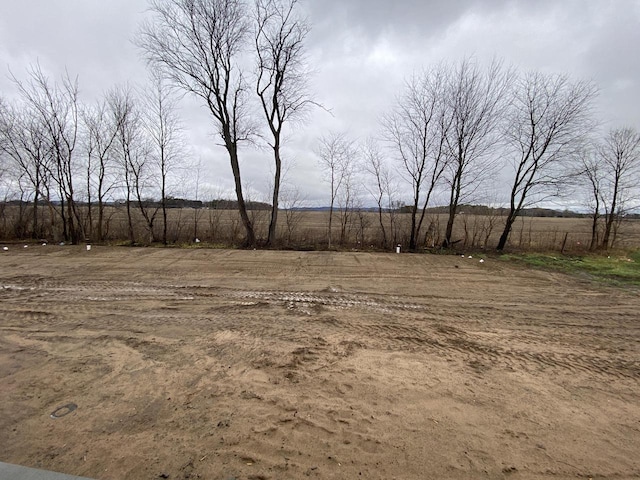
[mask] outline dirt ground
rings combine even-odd
[[[616,289],[560,274],[529,270],[491,259],[401,254],[152,249],[19,246],[0,253],[0,461],[102,479],[321,479],[640,478],[640,296],[637,290]],[[70,402],[78,406],[72,411],[61,409],[55,419],[50,414]]]

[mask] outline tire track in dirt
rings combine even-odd
[[[434,350],[444,355],[453,351],[457,352],[467,359],[475,359],[480,358],[487,361],[494,366],[500,365],[509,368],[524,368],[530,371],[532,366],[539,368],[557,368],[574,372],[580,371],[591,374],[611,375],[628,378],[640,378],[640,362],[631,360],[580,353],[551,352],[547,351],[539,352],[486,344],[473,339],[473,334],[444,332],[438,329],[427,331],[406,326],[384,325],[363,325],[354,329],[358,334],[371,338],[385,339],[379,346],[397,350],[414,350],[418,349]],[[537,346],[544,348],[545,344]]]
[[[82,281],[67,283],[36,277],[25,276],[9,279],[0,289],[0,297],[5,307],[0,312],[0,319],[6,324],[27,328],[47,323],[57,324],[65,321],[64,316],[90,318],[105,307],[113,313],[125,308],[131,311],[133,302],[140,300],[175,300],[212,301],[211,314],[199,318],[189,317],[188,321],[206,325],[214,331],[225,330],[252,337],[311,346],[315,339],[341,335],[360,342],[361,346],[395,350],[416,350],[435,351],[442,355],[461,354],[465,359],[478,358],[492,366],[501,365],[508,368],[557,368],[569,371],[634,378],[640,378],[640,362],[610,354],[606,356],[585,353],[568,339],[587,335],[599,344],[615,344],[629,341],[628,331],[610,332],[591,324],[553,322],[548,325],[548,330],[561,333],[550,338],[549,342],[578,348],[575,352],[548,352],[547,345],[536,342],[540,334],[535,328],[529,335],[515,331],[508,338],[533,347],[526,350],[481,342],[471,334],[442,323],[442,319],[468,318],[469,314],[497,318],[503,309],[480,305],[473,309],[458,308],[456,312],[449,311],[445,302],[421,303],[376,295],[355,294],[332,289],[328,291],[259,291],[172,285],[153,285],[122,281]],[[328,313],[348,309],[385,315],[380,322],[341,321]],[[179,325],[186,320],[178,315],[162,315],[155,311],[147,319],[153,324]],[[274,308],[284,309],[291,317],[285,322],[264,322],[265,309]],[[127,319],[112,314],[100,326],[127,328]],[[31,309],[18,308],[12,309],[12,305],[23,305],[27,301]],[[401,321],[394,321],[393,314],[400,315]],[[145,312],[136,312],[136,316],[145,316]],[[236,317],[240,313],[243,318],[239,322]],[[407,319],[408,311],[414,315]],[[510,319],[510,311],[504,317]]]
[[[352,322],[334,326],[345,333],[349,333],[362,340],[369,346],[394,350],[424,350],[437,351],[442,354],[456,352],[468,359],[481,359],[493,366],[500,365],[509,368],[542,369],[553,368],[590,374],[609,375],[628,378],[640,378],[640,362],[634,360],[576,352],[531,351],[483,343],[473,339],[472,335],[450,326],[433,326],[427,317],[423,316],[399,324],[386,317],[384,323],[370,323]],[[325,293],[236,291],[231,293],[232,297],[248,298],[272,304],[284,304],[288,310],[298,309],[310,316],[317,305],[335,310],[348,309],[356,309],[384,313],[428,312],[430,306],[422,304],[388,301],[384,298],[342,293],[330,294]],[[619,340],[624,338],[623,334],[600,336],[600,340]],[[285,333],[282,340],[304,341],[307,336],[303,334],[293,338]],[[538,342],[532,342],[532,346],[544,349],[545,345]],[[424,324],[426,319],[426,328],[408,324],[420,322]],[[513,338],[518,339],[517,333]]]
[[[314,305],[328,306],[336,308],[356,308],[365,309],[378,312],[401,311],[427,311],[429,306],[415,303],[408,303],[397,301],[391,301],[377,297],[363,295],[339,293],[333,294],[329,294],[302,292],[287,292],[249,291],[238,291],[231,293],[231,296],[254,299],[270,302],[290,302],[298,304],[303,303]]]

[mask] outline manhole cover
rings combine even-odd
[[[59,407],[50,414],[51,418],[60,418],[67,415],[73,411],[77,409],[77,405],[74,403],[70,403]]]

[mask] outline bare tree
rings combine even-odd
[[[303,218],[304,213],[300,208],[305,201],[297,187],[293,186],[289,188],[284,188],[282,192],[282,203],[284,208],[285,222],[287,233],[287,245],[291,245],[293,240],[293,236]]]
[[[108,100],[114,124],[117,125],[117,159],[122,180],[122,187],[125,191],[125,206],[127,215],[128,237],[131,245],[135,244],[135,232],[133,219],[132,204],[135,194],[135,181],[138,159],[140,155],[139,150],[140,137],[142,133],[140,114],[135,104],[132,89],[128,87],[116,87],[109,92]]]
[[[283,139],[283,128],[285,123],[299,118],[313,103],[308,94],[307,81],[309,73],[305,65],[304,50],[304,42],[309,31],[309,25],[295,11],[298,0],[255,0],[256,25],[255,46],[257,57],[257,72],[256,89],[269,129],[271,137],[269,145],[273,152],[275,170],[274,175],[271,216],[268,233],[267,245],[273,245],[276,239],[276,233],[279,197],[282,171],[282,157],[281,150]]]
[[[155,223],[158,213],[161,209],[155,201],[150,192],[154,190],[155,182],[157,178],[152,170],[151,163],[150,145],[144,140],[145,143],[137,145],[128,158],[130,162],[129,166],[131,174],[130,178],[133,182],[132,188],[135,195],[135,201],[142,216],[145,221],[145,225],[150,243],[156,242],[157,238],[155,230]]]
[[[156,74],[151,77],[151,84],[144,97],[145,107],[143,116],[145,128],[150,141],[151,155],[159,176],[160,198],[163,221],[162,243],[167,245],[167,196],[169,175],[177,168],[182,156],[182,152],[184,144],[182,136],[181,126],[177,114],[177,100],[160,76]]]
[[[74,182],[76,163],[76,148],[78,144],[79,122],[78,84],[77,79],[73,80],[67,75],[63,76],[61,84],[51,82],[37,64],[29,69],[29,81],[24,82],[12,77],[27,107],[33,111],[37,122],[41,125],[50,144],[53,162],[52,171],[52,177],[56,183],[61,207],[60,211],[63,224],[63,238],[77,244],[83,236],[81,217],[76,203]]]
[[[444,103],[446,72],[442,66],[413,77],[406,82],[403,94],[399,97],[395,109],[383,119],[385,138],[397,154],[402,166],[401,174],[412,187],[411,222],[409,249],[416,250],[426,210],[439,183],[447,163],[445,152],[445,141],[451,119]],[[422,211],[418,217],[421,207]]]
[[[105,232],[104,224],[106,201],[109,194],[115,187],[115,149],[119,130],[118,119],[110,111],[107,99],[102,99],[92,106],[85,108],[82,115],[85,128],[85,146],[87,158],[86,164],[87,178],[87,200],[89,231],[88,235],[99,241],[104,240]],[[97,201],[97,208],[96,235],[93,235],[93,198]]]
[[[570,177],[568,165],[592,127],[591,108],[597,92],[593,84],[583,81],[573,82],[567,76],[543,74],[538,72],[531,72],[519,79],[515,90],[513,106],[508,118],[507,141],[513,153],[513,165],[515,172],[510,194],[510,203],[503,231],[497,246],[498,251],[504,249],[514,222],[523,207],[552,196],[558,195]]]
[[[341,193],[345,183],[345,179],[350,175],[355,167],[355,161],[357,153],[353,140],[349,139],[347,134],[332,132],[321,138],[316,152],[319,157],[321,167],[325,170],[331,191],[328,226],[328,248],[330,249],[332,245],[332,225],[334,209],[337,197]]]
[[[49,196],[49,189],[52,151],[51,146],[43,126],[38,120],[38,116],[29,108],[18,108],[12,105],[6,105],[0,112],[0,151],[6,158],[11,160],[12,165],[7,164],[3,167],[4,171],[13,170],[21,186],[24,180],[30,185],[32,208],[32,219],[31,234],[33,238],[41,238],[41,233],[38,221],[39,204],[42,198],[53,209],[53,205]]]
[[[591,231],[590,250],[595,250],[598,246],[598,241],[599,225],[601,216],[603,183],[603,178],[604,170],[601,159],[594,148],[585,148],[578,151],[578,176],[586,188],[587,203],[591,211]]]
[[[369,138],[362,147],[363,167],[368,174],[373,185],[369,187],[365,185],[365,189],[372,195],[376,202],[378,214],[378,220],[382,237],[382,244],[383,248],[388,248],[390,239],[387,231],[385,218],[388,216],[391,230],[393,231],[394,215],[393,201],[395,196],[395,192],[394,179],[391,171],[385,163],[384,158],[378,144],[373,138]]]
[[[446,178],[449,185],[449,206],[448,219],[443,243],[445,247],[452,245],[452,234],[458,206],[464,198],[473,194],[480,184],[482,179],[491,174],[495,165],[495,148],[500,140],[500,128],[503,115],[508,104],[508,92],[513,76],[512,71],[504,68],[500,62],[494,61],[485,70],[473,61],[466,59],[447,73],[446,108],[450,111],[451,123],[446,135],[447,151],[449,158]]]
[[[150,0],[150,9],[154,16],[154,21],[143,24],[137,41],[150,63],[162,70],[164,76],[175,85],[203,100],[214,120],[224,147],[228,153],[234,180],[239,212],[246,231],[245,246],[253,246],[256,240],[253,226],[247,212],[243,193],[238,152],[239,144],[249,139],[252,129],[247,119],[246,83],[238,66],[238,58],[246,44],[250,28],[245,4],[240,0]]]
[[[354,148],[353,155],[347,156],[342,164],[342,179],[340,188],[338,189],[336,198],[338,207],[340,224],[340,245],[343,246],[348,240],[351,228],[354,222],[354,215],[358,213],[361,209],[360,185],[356,177],[359,166],[357,156],[358,152]]]
[[[640,133],[629,127],[611,130],[600,147],[599,152],[604,170],[603,187],[601,191],[603,202],[606,208],[606,215],[604,231],[601,244],[602,249],[607,249],[613,246],[612,234],[616,224],[621,218],[625,211],[623,207],[626,202],[630,201],[638,186],[638,176],[640,172]]]

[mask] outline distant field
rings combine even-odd
[[[581,252],[588,248],[591,236],[590,218],[521,217],[516,221],[507,247],[520,250],[561,250],[563,243],[567,252]],[[168,242],[173,243],[189,243],[197,239],[207,244],[236,245],[243,239],[244,229],[236,210],[182,208],[169,210],[168,225]],[[350,213],[342,228],[341,216],[337,211],[333,222],[332,245],[338,248],[378,249],[382,248],[391,249],[398,244],[409,245],[410,214],[395,214],[393,228],[389,216],[385,214],[384,221],[387,241],[385,246],[377,212]],[[328,242],[328,212],[306,211],[280,211],[278,225],[280,246],[296,248],[324,249]],[[460,213],[456,220],[453,237],[457,247],[478,249],[482,248],[493,249],[497,243],[504,224],[504,218]],[[109,207],[106,211],[105,224],[106,242],[126,241],[128,237],[127,217],[124,208]],[[432,214],[426,216],[421,233],[420,244],[423,249],[437,246],[442,242],[447,219],[444,214]],[[616,248],[640,248],[640,220],[627,220],[621,224],[616,237]],[[5,209],[0,219],[0,239],[16,238],[12,226],[16,223],[17,209]],[[249,212],[258,237],[266,238],[270,211],[257,210]],[[142,244],[151,243],[152,238],[139,211],[134,210],[136,242]],[[40,224],[48,227],[42,237],[55,240],[46,212],[43,208]],[[161,212],[157,212],[154,226],[155,241],[161,240],[162,230]],[[27,218],[25,223],[32,221]]]
[[[517,249],[560,250],[567,234],[566,251],[582,251],[589,247],[591,236],[590,218],[581,218],[522,217],[515,222],[508,246]],[[179,230],[172,229],[172,237],[178,241],[192,241],[196,232],[199,239],[206,242],[228,242],[242,238],[243,230],[237,212],[230,210],[200,210],[184,209],[171,212],[170,224],[179,225]],[[301,211],[294,213],[292,230],[290,236],[285,212],[279,212],[279,227],[282,243],[295,246],[325,247],[328,239],[328,212]],[[478,248],[495,248],[504,225],[504,218],[493,218],[477,215],[462,214],[457,217],[454,229],[454,240],[458,241],[457,245]],[[360,215],[354,213],[347,228],[343,246],[349,248],[368,248],[381,246],[382,235],[378,215],[372,212],[367,212]],[[420,242],[423,247],[437,246],[442,242],[448,216],[442,214],[426,216]],[[392,232],[388,218],[384,218],[389,247],[398,243],[407,246],[409,238],[410,214],[396,214],[396,231]],[[640,248],[640,220],[628,220],[622,224],[615,246],[622,248]],[[251,212],[258,236],[265,237],[268,229],[269,211]],[[333,245],[340,246],[340,219],[336,215],[333,222]],[[197,230],[195,227],[196,214],[198,219]]]

